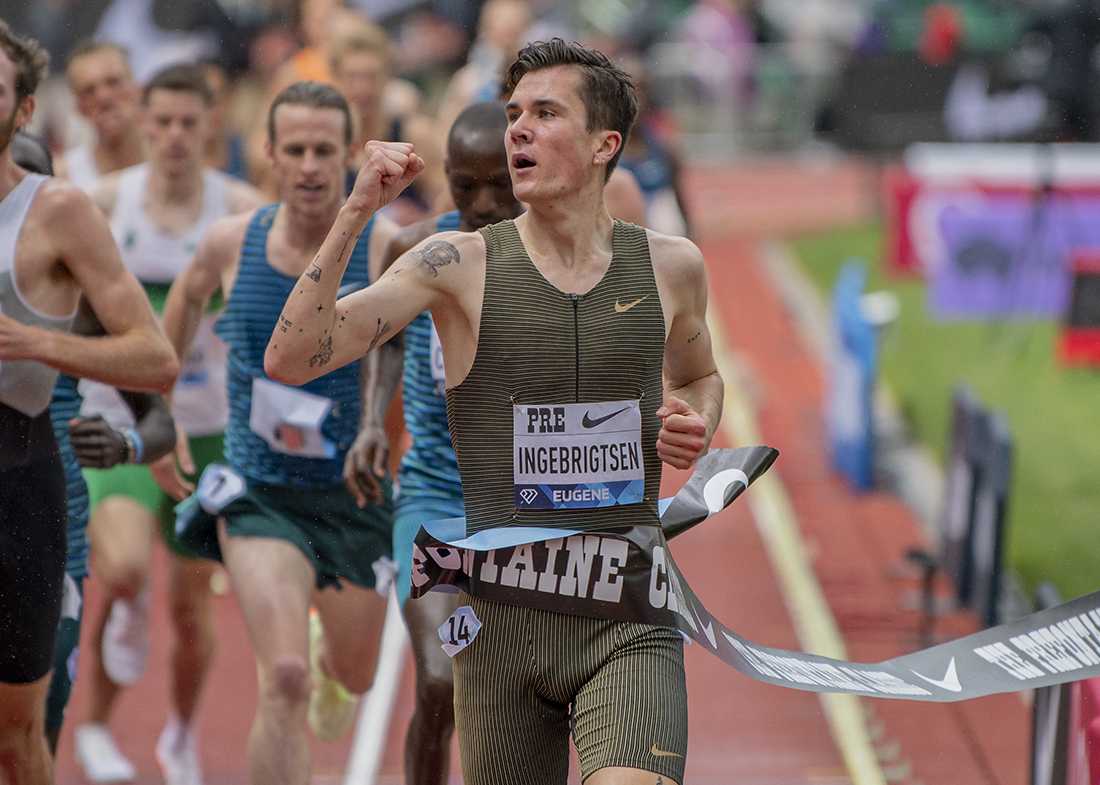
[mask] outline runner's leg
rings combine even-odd
[[[368,589],[343,581],[340,591],[329,589],[314,593],[313,602],[320,614],[324,632],[324,648],[321,661],[325,673],[336,679],[351,693],[361,694],[367,691],[373,682],[387,604],[387,600],[372,589]]]
[[[226,568],[246,622],[258,665],[259,685],[258,707],[249,739],[249,759],[250,781],[254,785],[305,785],[309,780],[310,754],[305,731],[305,718],[310,690],[308,658],[308,617],[310,597],[314,586],[314,574],[311,564],[297,547],[283,540],[254,537],[228,537],[223,522],[219,522],[219,538]]]
[[[173,556],[171,560],[170,591],[170,616],[175,635],[172,653],[172,704],[180,722],[186,727],[191,725],[205,679],[213,658],[215,642],[212,613],[211,577],[218,567],[214,562]]]
[[[104,633],[115,599],[134,603],[147,585],[150,562],[157,521],[150,510],[135,500],[124,496],[116,495],[105,499],[95,508],[89,522],[88,535],[92,558],[92,571],[104,586],[104,600],[100,615],[96,622],[92,651],[91,694],[87,722],[105,725],[109,720],[112,708],[122,688],[109,677],[104,666],[103,643]]]
[[[454,681],[451,658],[443,651],[437,629],[461,604],[460,596],[436,591],[418,599],[408,599],[403,606],[403,615],[409,631],[414,658],[416,677],[415,706],[405,740],[405,771],[408,785],[442,785],[449,781],[450,743],[454,728]]]
[[[0,706],[3,710],[0,714],[0,783],[22,785],[50,785],[52,781],[52,762],[44,732],[45,701],[50,681],[50,673],[35,681],[25,684],[0,683]]]

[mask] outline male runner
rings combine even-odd
[[[375,142],[353,190],[310,270],[296,285],[281,316],[302,332],[274,333],[264,358],[268,374],[297,385],[370,351],[428,307],[439,332],[444,353],[450,427],[462,476],[468,533],[509,525],[608,530],[660,526],[656,507],[662,462],[685,469],[705,450],[719,419],[723,385],[714,365],[705,320],[706,289],[703,259],[693,243],[611,220],[601,200],[604,184],[621,151],[638,106],[628,77],[600,53],[556,39],[527,46],[509,69],[506,142],[515,197],[529,206],[525,215],[478,231],[437,234],[401,258],[377,284],[337,302],[337,288],[350,245],[376,210],[395,196],[424,165],[407,144]],[[586,785],[682,782],[687,742],[687,711],[681,635],[673,629],[551,613],[470,598],[481,626],[476,640],[454,658],[455,706],[466,783],[565,783],[571,725]],[[590,430],[621,414],[622,441],[642,455],[644,487],[632,490],[629,502],[582,499],[580,508],[537,509],[513,487],[513,440],[521,427],[514,411],[534,408],[545,407],[544,430],[575,424]],[[586,474],[604,489],[616,474],[598,449]],[[564,434],[554,454],[583,452]],[[557,479],[545,471],[535,484]]]
[[[384,597],[372,590],[391,575],[391,505],[387,488],[374,488],[377,504],[361,509],[342,482],[343,463],[361,422],[360,368],[355,363],[297,390],[274,382],[263,373],[263,354],[272,329],[289,336],[299,325],[276,319],[298,276],[309,269],[344,200],[344,173],[349,159],[352,124],[348,103],[333,87],[305,81],[289,86],[274,99],[268,115],[268,150],[282,202],[216,223],[207,234],[194,262],[174,284],[166,307],[165,329],[179,352],[186,352],[206,303],[217,288],[227,293],[227,307],[216,328],[229,346],[228,390],[232,404],[226,435],[226,467],[211,467],[200,480],[197,493],[180,510],[177,526],[184,544],[225,562],[248,628],[258,664],[259,701],[249,743],[250,781],[258,785],[303,785],[309,780],[310,760],[305,731],[306,715],[319,738],[338,737],[354,719],[355,697],[371,685],[385,606]],[[378,260],[395,227],[379,218],[348,251],[351,262],[343,283],[364,286],[371,277],[368,259]],[[324,348],[314,363],[324,362]],[[311,601],[319,613],[310,616]]]
[[[57,173],[87,191],[103,175],[140,163],[145,157],[138,121],[140,90],[133,77],[126,51],[116,44],[92,41],[79,45],[70,56],[66,70],[67,81],[75,100],[77,111],[91,126],[95,136],[92,143],[71,148],[58,160]]]
[[[172,451],[175,443],[175,427],[167,404],[161,396],[129,391],[120,393],[138,421],[134,430],[113,429],[101,417],[78,419],[81,400],[75,378],[62,374],[57,381],[50,404],[50,416],[65,472],[67,504],[67,550],[65,591],[55,650],[53,673],[47,698],[46,715],[46,733],[52,754],[56,748],[76,672],[83,605],[83,583],[87,575],[86,529],[88,520],[88,492],[80,466],[108,467],[131,460],[151,462]],[[36,137],[21,131],[15,134],[11,143],[12,160],[20,167],[35,174],[53,175],[52,159],[46,144]],[[72,328],[75,334],[102,335],[102,328],[83,299]]]
[[[63,591],[65,557],[65,479],[47,409],[58,371],[132,388],[167,391],[179,369],[174,354],[159,329],[135,279],[123,268],[105,221],[88,198],[70,184],[26,172],[12,161],[10,145],[13,134],[28,123],[35,108],[34,94],[49,59],[36,41],[16,35],[0,20],[0,228],[0,402],[0,631],[0,760],[8,781],[45,785],[51,778],[43,715]],[[82,292],[108,335],[94,338],[68,335]]]
[[[127,466],[86,472],[92,509],[89,531],[96,575],[104,582],[104,604],[97,620],[91,700],[86,721],[76,729],[76,755],[90,782],[117,782],[134,778],[134,768],[116,747],[107,726],[120,690],[142,676],[148,651],[148,571],[158,523],[172,552],[169,598],[174,641],[171,657],[171,712],[157,745],[157,757],[169,785],[200,785],[201,771],[192,722],[214,648],[210,580],[214,567],[208,562],[189,558],[173,543],[174,504],[188,494],[171,457],[152,466]],[[156,311],[162,310],[169,286],[191,261],[204,232],[217,219],[254,208],[262,199],[250,186],[203,164],[212,96],[199,66],[171,66],[155,74],[143,89],[141,130],[150,160],[107,177],[97,184],[91,195],[108,217],[126,267],[140,279]],[[185,472],[193,472],[220,458],[228,407],[225,390],[226,347],[213,333],[213,312],[201,321],[198,337],[187,354],[171,400],[174,417],[191,442],[176,445]],[[83,412],[101,414],[116,427],[130,427],[133,419],[114,391],[101,385],[86,386]]]

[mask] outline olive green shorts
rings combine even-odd
[[[301,488],[267,485],[247,481],[244,492],[213,515],[204,510],[195,494],[176,507],[176,537],[190,555],[222,561],[217,535],[217,520],[224,517],[228,535],[232,537],[258,537],[284,540],[297,547],[313,565],[317,589],[337,586],[342,579],[365,588],[373,588],[392,577],[392,495],[388,481],[383,484],[383,502],[360,509],[343,483],[323,488]]]
[[[84,469],[83,473],[88,487],[89,497],[89,509],[94,510],[99,503],[108,497],[118,495],[133,499],[149,510],[159,521],[164,542],[176,555],[187,556],[186,550],[181,547],[174,534],[176,501],[163,492],[156,483],[147,465],[121,464],[110,469]],[[188,478],[193,483],[209,464],[222,460],[223,448],[223,435],[217,434],[206,436],[194,436],[189,439],[189,445],[196,468],[196,475]]]
[[[574,616],[501,604],[463,595],[481,624],[468,646],[454,655],[455,710],[465,785],[565,785],[568,774],[568,741],[571,730],[583,778],[607,767],[639,768],[683,784],[687,737],[687,705],[682,636],[675,629]]]

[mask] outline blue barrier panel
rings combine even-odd
[[[853,489],[865,491],[873,487],[874,437],[872,419],[872,403],[877,361],[877,338],[875,329],[862,314],[860,303],[866,280],[866,268],[861,262],[850,261],[841,270],[833,292],[834,347],[830,371],[826,418],[833,465],[846,479]]]

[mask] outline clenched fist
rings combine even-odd
[[[394,200],[424,168],[424,161],[415,153],[412,143],[369,141],[365,147],[365,160],[358,173],[354,187],[346,203],[348,208],[365,214],[375,212]]]

